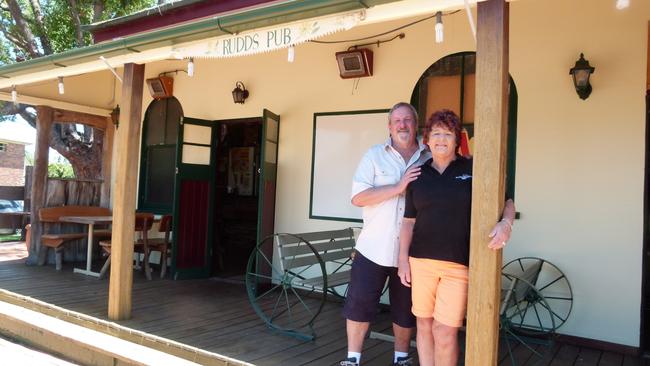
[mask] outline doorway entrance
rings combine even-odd
[[[212,275],[229,276],[244,274],[246,261],[254,244],[273,232],[274,224],[278,142],[280,117],[265,109],[260,118],[212,121],[184,118],[179,129],[176,160],[172,265],[173,279],[204,278]]]
[[[245,273],[247,260],[257,241],[260,177],[258,173],[260,168],[263,122],[261,118],[244,119],[217,121],[218,127],[216,159],[216,175],[213,225],[215,229],[213,241],[212,270],[211,275],[228,278],[241,276]]]

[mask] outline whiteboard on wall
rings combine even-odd
[[[385,142],[389,135],[387,126],[388,122],[388,110],[371,110],[369,111],[360,111],[321,113],[314,114],[312,154],[312,170],[310,208],[310,218],[341,221],[362,222],[362,216],[361,209],[350,204],[353,175],[361,159],[367,150],[373,145]]]

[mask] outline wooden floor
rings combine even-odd
[[[346,348],[345,323],[340,314],[341,303],[327,303],[315,324],[317,338],[314,342],[301,340],[274,332],[266,328],[263,322],[258,318],[249,304],[243,284],[214,279],[174,281],[158,279],[155,275],[153,281],[147,281],[142,273],[134,272],[133,316],[131,320],[118,322],[122,325],[231,357],[259,365],[336,365],[345,356]],[[66,265],[60,273],[52,266],[28,267],[16,252],[21,249],[12,244],[0,243],[0,288],[38,299],[59,306],[103,319],[107,319],[107,305],[108,281],[72,273],[72,266]],[[619,354],[555,343],[552,347],[532,345],[544,355],[542,360],[525,347],[513,341],[513,355],[517,365],[582,365],[619,366],[646,365],[645,360]],[[389,365],[392,359],[392,343],[369,339],[365,343],[362,360],[364,365]],[[390,321],[386,313],[381,313],[371,330],[390,333]],[[504,342],[501,342],[500,365],[512,365]]]

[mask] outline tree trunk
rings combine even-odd
[[[85,126],[82,134],[77,133],[74,123],[66,124],[56,123],[52,126],[49,138],[49,146],[56,151],[70,162],[76,177],[80,179],[103,179],[101,171],[102,163],[102,156],[104,133],[101,129]],[[0,114],[5,115],[13,115],[18,114],[33,127],[36,128],[36,116],[27,105],[15,104],[8,102],[4,102],[0,109]]]
[[[81,23],[78,9],[76,0],[67,0],[69,7],[71,16],[75,29],[75,34],[77,42],[77,47],[85,46],[85,43],[81,29]]]
[[[105,0],[94,0],[93,3],[93,20],[92,18],[93,23],[100,21],[102,19],[105,8]]]

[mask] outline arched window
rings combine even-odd
[[[173,205],[176,153],[176,148],[179,125],[183,116],[182,107],[176,98],[172,97],[153,101],[147,109],[143,125],[139,194],[139,210],[157,213],[171,213]]]
[[[411,98],[411,104],[416,107],[420,116],[420,128],[421,130],[429,116],[436,111],[443,108],[453,110],[460,118],[463,124],[466,141],[467,152],[470,156],[473,150],[475,95],[475,71],[476,59],[475,52],[463,52],[450,55],[442,58],[430,66],[422,75],[414,88]],[[506,190],[509,197],[514,197],[515,189],[515,174],[517,110],[517,93],[514,81],[509,78],[510,87],[508,121],[508,146],[506,176]]]

